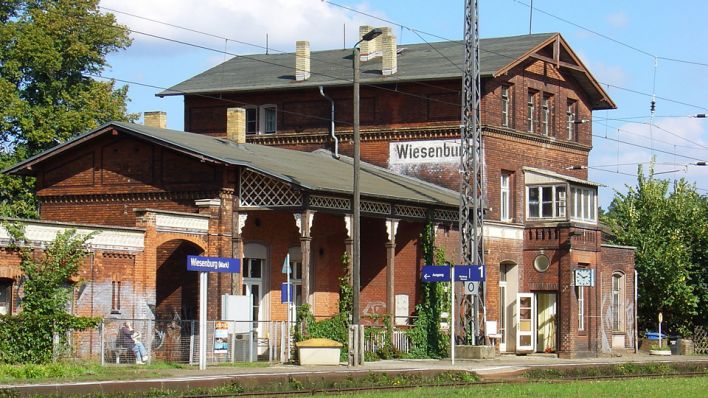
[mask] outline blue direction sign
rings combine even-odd
[[[424,265],[421,274],[421,278],[423,282],[450,282],[450,267],[446,266]]]
[[[232,258],[204,257],[205,256],[187,256],[187,271],[211,272],[240,273],[240,259]]]
[[[469,281],[480,282],[486,279],[485,265],[455,265],[455,281],[460,282],[467,282]],[[421,274],[421,278],[423,282],[450,282],[450,266],[444,266],[424,265]]]
[[[485,266],[483,265],[455,265],[455,280],[465,282],[470,281],[479,282],[484,281],[486,277]]]

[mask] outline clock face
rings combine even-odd
[[[588,269],[577,269],[575,272],[575,286],[592,286],[592,270]]]

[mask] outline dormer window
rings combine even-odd
[[[527,186],[527,219],[557,219],[566,217],[566,185],[548,185],[546,186]]]

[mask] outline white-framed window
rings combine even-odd
[[[277,132],[277,106],[272,104],[266,104],[268,105],[254,106],[246,106],[246,134],[252,135],[257,134],[271,134]]]
[[[510,91],[510,86],[506,85],[501,85],[501,117],[502,115],[501,125],[504,127],[510,127],[510,102],[511,100],[510,95],[511,89]]]
[[[552,96],[548,95],[544,95],[542,105],[542,133],[547,136],[551,134],[552,130],[553,120],[553,105]]]
[[[578,331],[585,331],[584,314],[584,305],[585,307],[584,298],[584,292],[585,286],[576,286],[576,291],[578,310]]]
[[[536,102],[536,92],[529,90],[527,98],[527,132],[534,132],[535,130],[536,121],[535,117],[536,107],[535,100]]]
[[[510,173],[502,171],[501,175],[500,186],[500,221],[511,221],[511,200],[510,183],[511,177]]]
[[[615,272],[612,276],[612,285],[611,294],[612,300],[611,304],[612,318],[612,332],[623,332],[625,327],[624,310],[624,295],[625,275],[619,272]]]
[[[577,102],[573,100],[569,100],[567,104],[566,112],[567,132],[567,139],[572,141],[576,139],[576,118],[577,112],[576,108],[577,106]]]
[[[596,222],[597,218],[597,197],[595,188],[591,188],[571,187],[571,194],[572,198],[571,209],[571,219],[579,221],[592,222]]]
[[[548,185],[546,186],[527,186],[526,214],[528,219],[537,218],[566,218],[566,189],[565,185]]]

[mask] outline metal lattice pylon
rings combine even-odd
[[[464,58],[461,138],[461,171],[459,228],[461,237],[461,253],[464,264],[483,264],[482,234],[483,230],[483,197],[482,140],[480,116],[480,86],[478,0],[465,0],[465,28],[464,33],[465,51]],[[471,296],[461,295],[457,305],[460,311],[460,331],[464,331],[467,342],[473,339],[470,333],[474,336],[479,336],[479,304],[484,302],[484,289],[480,288],[477,302]]]

